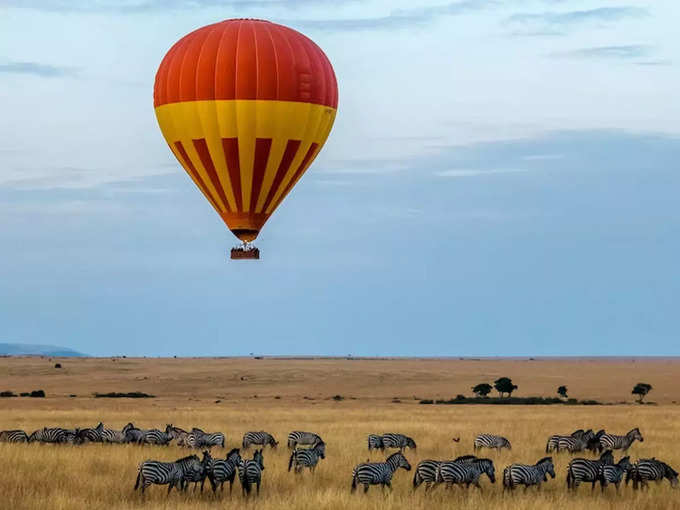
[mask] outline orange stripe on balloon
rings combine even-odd
[[[205,184],[193,163],[187,153],[181,141],[176,141],[174,144],[182,159],[184,164],[184,167],[197,184],[216,210],[221,211],[214,198]]]
[[[249,211],[254,212],[258,201],[266,168],[272,142],[272,139],[264,138],[257,138],[256,141],[253,166],[253,173],[251,194]]]
[[[238,142],[238,138],[234,137],[232,138],[223,138],[222,143],[228,170],[230,178],[232,191],[234,195],[236,203],[236,210],[240,212],[244,211],[242,202],[241,181]]]
[[[202,164],[214,188],[217,192],[226,210],[229,210],[228,202],[222,186],[218,176],[208,148],[206,140],[203,138],[201,139],[194,139],[193,142],[195,148],[198,154]]]
[[[264,204],[261,211],[266,212],[289,168],[299,148],[301,141],[299,140],[288,140],[285,151],[278,168],[268,194]]]

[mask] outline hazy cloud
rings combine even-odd
[[[63,77],[75,77],[78,73],[78,69],[71,67],[50,65],[33,62],[10,62],[12,63],[0,64],[0,74],[25,74],[48,78]]]
[[[528,169],[510,168],[505,169],[502,168],[498,169],[454,169],[435,172],[436,176],[450,178],[465,177],[484,176],[489,175],[504,174],[521,173],[528,172]]]
[[[555,35],[563,35],[565,31],[576,26],[591,23],[607,23],[630,18],[639,18],[647,16],[649,12],[643,8],[622,6],[620,7],[605,7],[587,10],[560,12],[526,13],[520,13],[509,16],[505,21],[506,24],[516,28],[510,35],[536,36]]]
[[[619,46],[604,46],[583,48],[562,52],[556,52],[551,54],[551,56],[574,58],[600,58],[627,59],[638,58],[647,56],[652,52],[652,47],[647,45],[621,45]]]

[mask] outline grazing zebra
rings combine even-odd
[[[29,439],[27,434],[22,430],[7,430],[3,431],[0,431],[0,442],[15,443],[27,443]]]
[[[299,445],[313,445],[320,442],[323,442],[322,438],[318,435],[314,433],[301,431],[292,431],[288,436],[288,448],[295,449]]]
[[[252,445],[266,446],[268,445],[273,448],[277,447],[278,443],[272,435],[266,432],[262,431],[251,431],[245,433],[243,437],[242,444],[242,449],[248,449]]]
[[[356,466],[353,471],[352,476],[351,492],[355,492],[358,484],[363,484],[365,494],[368,490],[370,485],[382,485],[383,491],[386,486],[392,489],[391,482],[393,476],[397,469],[402,468],[409,472],[411,466],[405,456],[400,452],[396,452],[388,457],[385,462],[379,463],[363,463]]]
[[[105,428],[103,426],[100,432],[102,442],[107,443],[113,443],[120,444],[126,442],[126,436],[124,432],[116,430]]]
[[[581,482],[591,482],[593,491],[603,465],[614,465],[614,460],[611,450],[607,450],[602,454],[598,460],[592,460],[580,458],[573,459],[568,465],[567,476],[567,487],[576,490]]]
[[[242,459],[239,465],[239,479],[241,483],[243,495],[248,496],[252,489],[252,484],[256,484],[257,494],[259,495],[262,476],[262,471],[265,469],[263,459],[262,449],[254,451],[253,459],[245,460]]]
[[[503,448],[511,449],[511,444],[509,440],[501,436],[494,435],[490,434],[480,434],[474,439],[473,448],[476,451],[482,448],[489,448],[496,449],[500,451]]]
[[[578,429],[568,436],[564,435],[556,434],[550,436],[547,442],[545,452],[549,453],[557,449],[558,445],[560,439],[569,437],[572,438],[581,438],[585,433],[582,429]]]
[[[368,445],[368,451],[375,449],[384,450],[385,447],[383,443],[382,436],[374,434],[369,434],[367,439]]]
[[[132,423],[128,423],[127,425],[123,427],[122,432],[124,435],[126,442],[131,443],[141,443],[144,437],[145,431],[135,427]]]
[[[305,466],[313,473],[320,459],[325,459],[325,442],[316,443],[311,449],[294,449],[291,454],[289,461],[288,470],[290,473],[291,468],[294,468],[294,473],[299,474]]]
[[[81,443],[92,442],[102,442],[102,436],[103,424],[101,421],[96,428],[88,428],[80,429],[78,433],[78,438]]]
[[[407,447],[412,449],[416,449],[416,445],[415,441],[411,438],[405,435],[397,433],[387,433],[382,435],[383,448],[399,448],[399,450],[403,452],[403,450]]]
[[[524,485],[526,490],[530,486],[535,485],[540,489],[541,483],[549,481],[547,477],[548,473],[554,480],[555,474],[553,462],[551,457],[545,457],[533,465],[512,464],[504,469],[503,476],[503,483],[504,491],[507,489],[512,490],[519,485]]]
[[[53,428],[48,428],[44,427],[43,429],[39,429],[33,432],[28,438],[28,442],[57,443],[67,443],[70,439],[70,435],[68,430],[59,427]]]
[[[617,493],[624,474],[628,472],[631,467],[630,458],[627,456],[621,459],[617,464],[611,465],[603,465],[600,470],[599,479],[601,486],[601,490],[604,492],[609,483],[615,484]]]
[[[157,429],[151,429],[143,432],[141,443],[143,444],[164,445],[168,445],[172,438],[169,435],[162,431]]]
[[[425,491],[426,491],[436,484],[436,474],[439,466],[443,461],[427,459],[419,462],[415,470],[413,481],[413,489],[416,490],[421,484],[425,483]]]
[[[471,459],[466,459],[462,461],[450,461],[440,463],[436,475],[436,483],[445,483],[448,489],[454,484],[465,484],[468,489],[471,484],[482,490],[479,482],[480,477],[484,472],[492,483],[495,483],[495,471],[493,463],[490,459],[477,458]]]
[[[198,428],[194,427],[188,435],[186,440],[187,446],[197,448],[207,447],[208,448],[215,446],[220,446],[224,449],[225,443],[225,438],[224,434],[220,432],[214,433],[207,433]]]
[[[196,455],[192,455],[177,460],[173,462],[164,462],[152,460],[146,460],[138,467],[138,473],[134,489],[135,491],[141,486],[142,494],[151,484],[164,485],[169,485],[168,490],[168,495],[173,487],[177,487],[178,490],[183,488],[186,476],[194,472],[201,470],[201,463]]]
[[[232,491],[233,484],[238,467],[242,460],[238,448],[233,448],[227,455],[225,459],[214,459],[208,469],[208,476],[213,492],[216,492],[218,486],[222,492],[223,490],[223,483],[228,480],[230,484],[230,494]]]
[[[665,478],[669,480],[671,487],[676,488],[678,485],[678,473],[669,465],[652,457],[651,459],[641,459],[635,464],[631,466],[626,476],[626,486],[630,480],[632,480],[634,489],[643,488],[648,488],[648,482],[653,481],[660,483]]]
[[[176,442],[177,446],[186,446],[186,437],[188,436],[189,432],[183,429],[176,427],[171,424],[166,424],[165,433],[171,437],[171,441],[176,439],[177,443]]]
[[[599,438],[600,450],[604,450],[606,449],[613,450],[622,449],[625,453],[629,448],[636,439],[643,443],[644,439],[638,428],[634,428],[625,435],[621,436],[603,433]]]

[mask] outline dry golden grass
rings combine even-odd
[[[521,394],[552,394],[559,383],[580,389],[575,396],[613,401],[630,399],[629,390],[638,379],[654,384],[653,400],[670,402],[675,398],[671,380],[679,380],[677,362],[585,362],[580,368],[578,362],[536,361],[389,361],[157,360],[62,360],[63,372],[53,369],[54,361],[35,359],[0,359],[0,388],[21,391],[44,388],[48,399],[0,399],[0,429],[21,428],[30,431],[43,426],[94,426],[100,419],[109,427],[119,428],[129,421],[143,427],[163,427],[168,421],[183,427],[198,426],[227,433],[227,449],[212,449],[216,456],[239,444],[244,431],[266,429],[283,443],[276,451],[265,450],[265,470],[261,496],[244,503],[237,481],[233,494],[214,497],[206,484],[207,492],[165,495],[165,488],[152,486],[144,497],[132,490],[139,463],[146,459],[173,460],[186,454],[186,450],[170,447],[94,444],[78,446],[0,444],[3,471],[0,477],[0,509],[186,509],[191,510],[233,506],[269,509],[308,509],[485,508],[635,509],[680,508],[680,491],[671,490],[667,482],[644,493],[624,487],[618,495],[612,486],[605,495],[582,485],[577,495],[567,493],[564,474],[569,455],[555,456],[558,477],[544,485],[542,491],[503,495],[499,481],[493,486],[484,478],[484,491],[439,489],[427,494],[421,488],[412,493],[412,471],[395,474],[393,492],[384,494],[374,486],[367,495],[349,493],[352,466],[369,458],[365,436],[372,432],[399,431],[413,436],[419,449],[405,452],[412,465],[425,458],[449,458],[470,452],[473,437],[482,431],[505,435],[513,442],[512,452],[489,453],[498,471],[511,462],[534,462],[543,456],[547,435],[591,426],[622,434],[636,425],[642,430],[646,442],[632,445],[631,457],[658,456],[676,467],[680,467],[680,408],[671,404],[655,406],[622,405],[578,407],[546,406],[421,406],[411,396],[432,397],[468,393],[472,383],[508,374],[520,385]],[[287,473],[288,452],[284,445],[288,431],[302,428],[320,433],[327,441],[327,459],[321,462],[314,476]],[[95,399],[86,396],[95,391],[134,391],[146,391],[160,396],[153,400]],[[337,402],[326,399],[335,393],[357,398]],[[395,395],[403,398],[402,403],[390,403]],[[593,393],[587,391],[587,381],[593,382]],[[382,459],[380,453],[371,453],[370,459]],[[451,438],[460,436],[461,444],[452,443]],[[597,372],[607,380],[597,382]],[[55,396],[74,393],[80,397]]]

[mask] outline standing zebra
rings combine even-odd
[[[272,448],[277,448],[278,443],[272,435],[266,432],[262,431],[251,431],[245,433],[243,437],[242,444],[242,449],[248,449],[252,445],[267,446],[268,444]]]
[[[189,482],[194,482],[194,492],[198,484],[200,483],[201,492],[203,492],[204,485],[206,477],[207,477],[209,468],[213,460],[208,450],[203,452],[203,457],[200,463],[200,467],[193,469],[185,474],[184,479],[184,490],[186,490]]]
[[[289,449],[295,449],[299,445],[313,445],[320,442],[323,442],[322,438],[318,435],[314,433],[301,431],[292,431],[288,436],[288,441],[287,441]]]
[[[351,492],[355,492],[358,484],[364,484],[364,494],[368,491],[370,485],[376,485],[380,484],[384,491],[385,485],[391,489],[391,481],[394,474],[397,469],[402,468],[409,472],[411,466],[405,456],[400,452],[396,452],[388,457],[385,462],[379,463],[363,463],[356,466],[353,471],[352,476]]]
[[[100,421],[96,428],[88,428],[80,429],[77,435],[79,440],[81,443],[92,442],[102,442],[102,437],[101,433],[103,429],[103,423]]]
[[[252,484],[256,484],[257,491],[257,495],[259,495],[262,476],[262,471],[265,469],[263,459],[262,449],[254,451],[253,459],[245,460],[242,459],[239,465],[239,479],[241,483],[243,495],[248,496],[250,493]]]
[[[398,448],[402,453],[406,447],[413,449],[416,449],[416,445],[415,441],[411,438],[405,435],[397,433],[386,433],[382,435],[382,440],[383,448]]]
[[[164,485],[169,485],[168,490],[168,495],[173,487],[182,488],[186,477],[191,475],[191,473],[201,470],[201,463],[196,455],[192,455],[177,460],[173,462],[164,462],[152,460],[146,460],[138,467],[138,473],[134,489],[135,491],[141,486],[142,495],[151,484]]]
[[[194,427],[188,436],[186,442],[188,447],[200,448],[205,447],[209,448],[215,446],[220,446],[224,449],[225,443],[225,438],[224,434],[220,432],[212,433],[207,433],[198,428]]]
[[[374,434],[369,434],[367,439],[368,447],[369,452],[374,449],[384,450],[385,447],[383,443],[382,436]]]
[[[168,445],[172,438],[172,437],[164,432],[157,429],[152,429],[143,432],[140,443],[144,444],[163,445]]]
[[[113,443],[120,444],[126,442],[126,438],[125,434],[121,431],[106,428],[102,426],[100,431],[101,441],[105,443]]]
[[[427,459],[419,462],[415,470],[413,480],[413,489],[416,490],[421,484],[425,483],[425,491],[426,491],[436,484],[436,474],[439,466],[443,461]]]
[[[565,438],[581,438],[585,433],[582,429],[578,429],[568,436],[564,435],[556,434],[550,436],[547,442],[545,452],[549,453],[555,450],[557,450],[560,439]]]
[[[604,449],[614,450],[621,449],[625,452],[627,451],[635,440],[645,441],[638,428],[634,428],[625,435],[621,436],[603,433],[599,438],[600,450],[606,450]]]
[[[591,482],[593,491],[603,465],[614,465],[613,455],[611,450],[607,450],[600,456],[599,460],[592,460],[581,458],[574,459],[569,463],[567,473],[567,487],[576,490],[581,482]]]
[[[468,489],[471,484],[482,490],[482,488],[479,483],[480,476],[484,473],[487,475],[491,483],[495,483],[495,471],[493,463],[490,459],[477,458],[461,461],[450,461],[440,463],[436,475],[436,483],[445,483],[448,489],[454,484],[465,484]]]
[[[176,440],[178,446],[186,446],[185,444],[186,438],[189,432],[179,427],[176,427],[171,424],[166,424],[165,433],[171,437],[171,441]]]
[[[145,431],[135,427],[131,422],[123,427],[122,432],[125,438],[125,442],[132,443],[141,443],[143,439]]]
[[[325,443],[321,442],[316,444],[311,449],[294,449],[291,454],[289,461],[288,470],[290,473],[291,468],[294,468],[294,473],[299,474],[305,466],[313,473],[320,459],[325,459]]]
[[[222,492],[223,490],[223,483],[228,480],[230,484],[230,493],[232,492],[233,484],[238,467],[242,460],[238,448],[234,448],[227,454],[226,459],[214,459],[208,469],[208,476],[213,492],[216,492],[218,486]]]
[[[631,467],[630,458],[627,456],[621,459],[617,464],[611,465],[603,465],[600,470],[599,479],[601,486],[601,490],[604,492],[609,483],[615,484],[617,493],[624,474],[628,472]]]
[[[588,444],[588,440],[585,435],[578,437],[560,437],[558,441],[557,452],[563,451],[567,451],[570,453],[582,452],[582,451],[586,450]]]
[[[0,431],[0,442],[15,443],[27,443],[29,438],[25,431],[21,430],[8,430],[4,431]]]
[[[511,444],[509,440],[501,436],[494,435],[490,434],[480,434],[474,439],[473,448],[476,451],[482,448],[489,448],[496,449],[500,451],[503,448],[511,449]]]
[[[545,457],[533,465],[512,464],[504,469],[503,476],[503,483],[504,491],[507,489],[512,490],[519,485],[525,485],[525,492],[529,486],[536,485],[540,490],[541,483],[549,481],[547,477],[548,473],[554,480],[555,474],[553,462],[551,457]]]
[[[44,427],[33,432],[28,438],[28,442],[57,443],[65,443],[69,442],[70,435],[68,430],[59,427],[51,428]]]
[[[648,482],[653,481],[660,483],[665,478],[669,480],[671,487],[678,487],[678,473],[669,465],[652,457],[651,459],[641,459],[635,464],[631,466],[626,476],[626,486],[632,478],[634,489],[643,488],[648,488]]]

